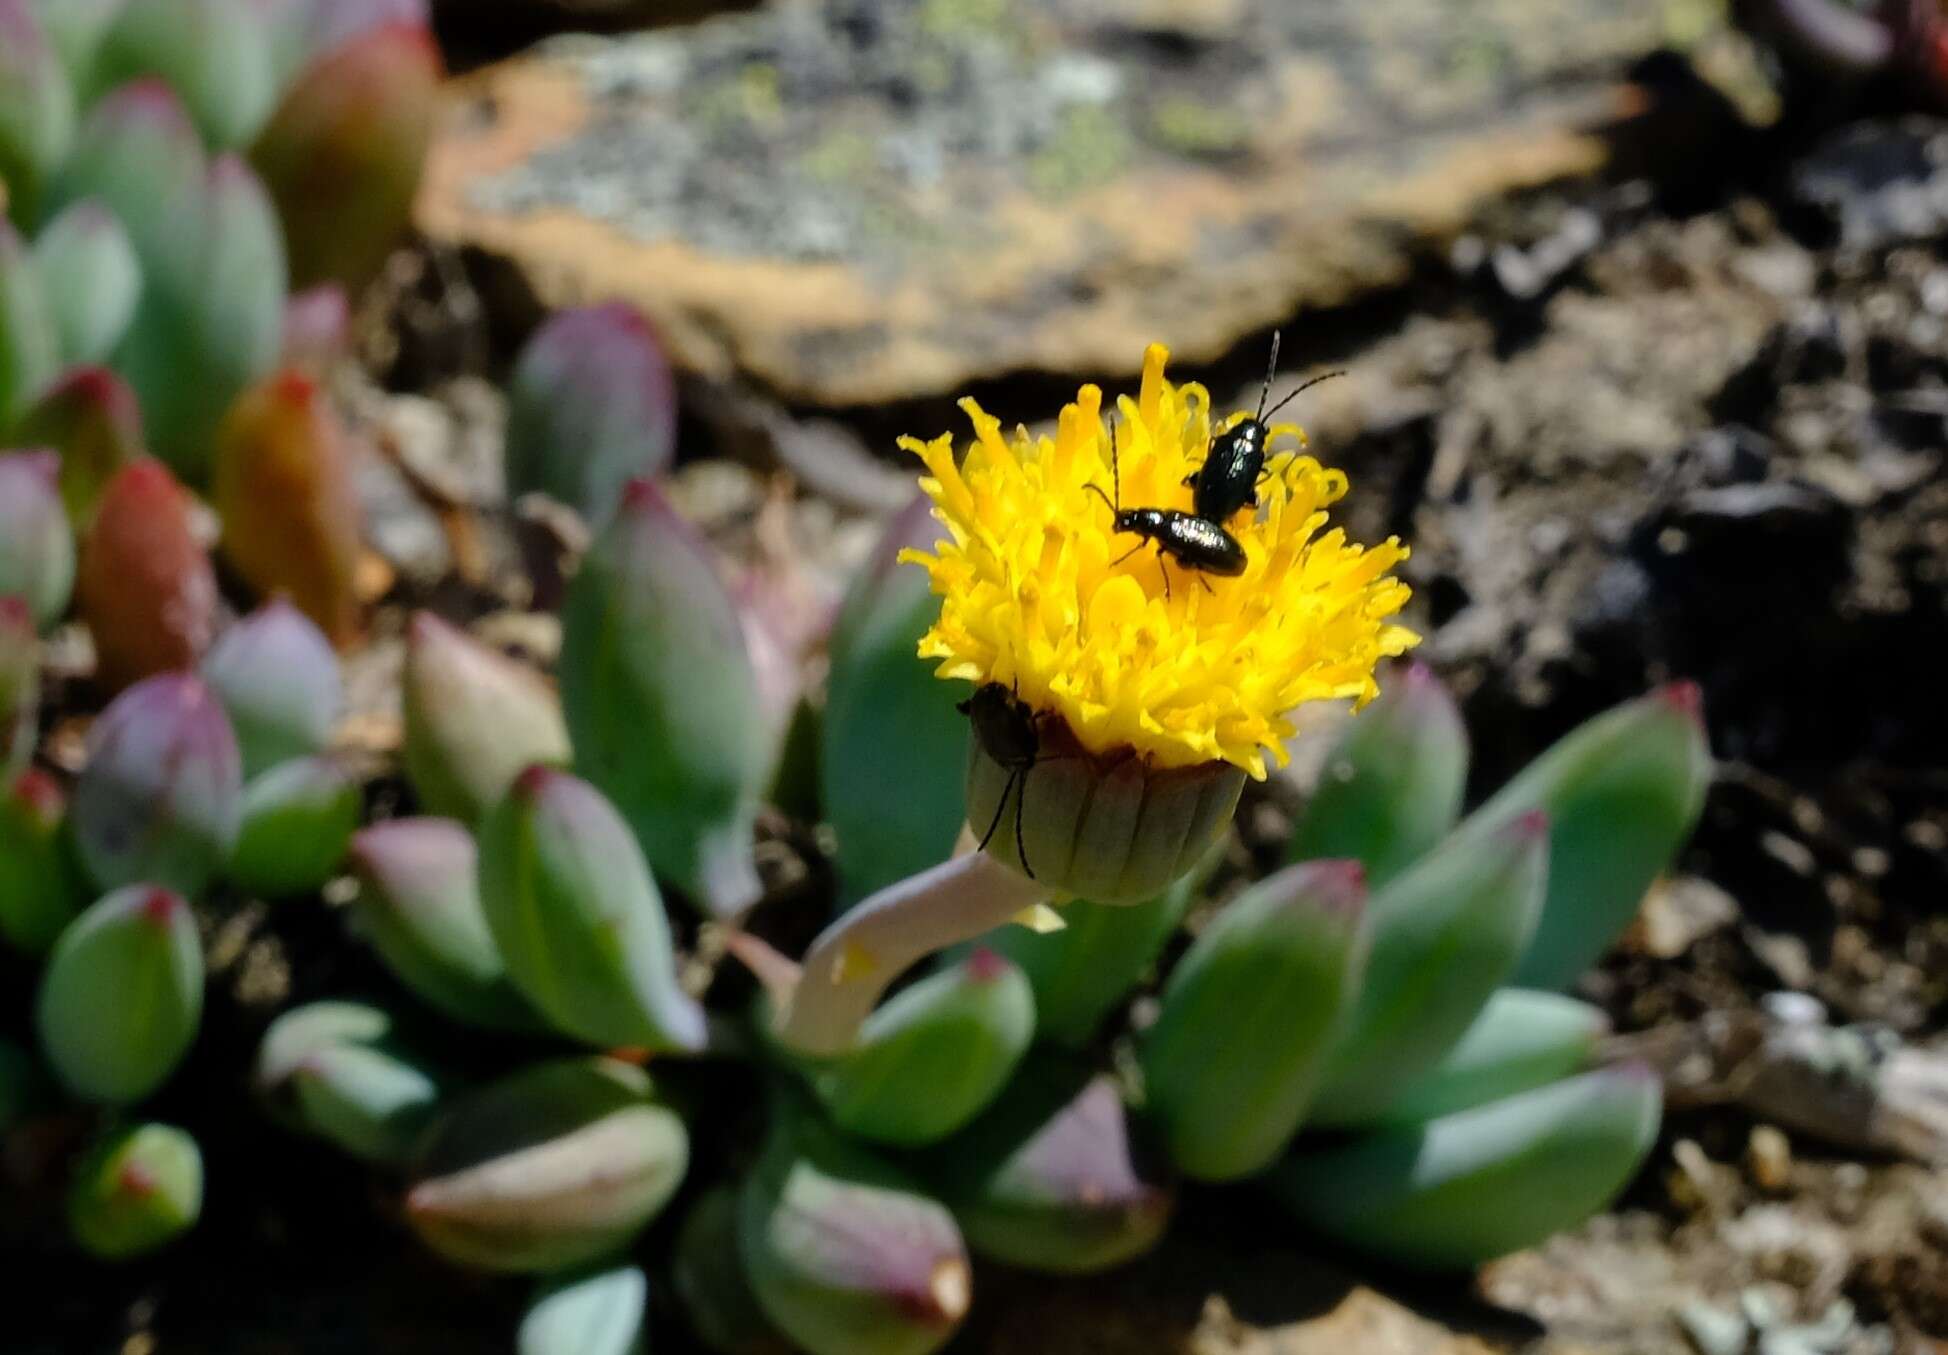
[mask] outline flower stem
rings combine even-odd
[[[885,989],[906,969],[929,954],[980,935],[1048,899],[1049,890],[979,851],[902,880],[873,894],[821,933],[806,954],[801,977],[778,1023],[780,1040],[809,1055],[832,1055],[846,1050]]]

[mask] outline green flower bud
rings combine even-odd
[[[706,1191],[691,1208],[678,1232],[672,1268],[672,1283],[693,1330],[704,1346],[720,1355],[789,1355],[791,1347],[767,1321],[748,1282],[737,1241],[738,1191],[721,1184]]]
[[[968,958],[902,990],[866,1019],[851,1051],[807,1068],[808,1081],[836,1124],[859,1138],[892,1145],[914,1146],[939,1140],[964,1125],[1002,1089],[1034,1036],[1034,998],[1021,969],[991,950],[976,949]]]
[[[68,1200],[68,1220],[73,1238],[84,1250],[101,1259],[117,1260],[140,1255],[165,1245],[194,1226],[202,1208],[203,1170],[199,1148],[189,1133],[165,1124],[145,1123],[118,1130],[88,1154],[77,1169]]]
[[[1665,868],[1696,824],[1711,777],[1711,760],[1696,686],[1679,682],[1597,717],[1565,736],[1473,814],[1458,832],[1464,835],[1492,832],[1521,814],[1539,809],[1549,815],[1549,886],[1534,937],[1512,980],[1523,987],[1561,989],[1573,981],[1628,926],[1653,878]]]
[[[430,1005],[456,1020],[496,1029],[535,1029],[540,1019],[509,980],[480,902],[474,838],[453,820],[414,818],[388,821],[360,830],[352,839],[348,861],[360,884],[354,923],[401,982]]]
[[[1314,1125],[1349,1126],[1371,1121],[1407,1080],[1434,1066],[1461,1037],[1518,961],[1534,929],[1547,875],[1547,822],[1542,812],[1533,810],[1491,834],[1460,837],[1412,867],[1372,897],[1368,910],[1371,944],[1363,977],[1351,1014],[1334,1042],[1309,1119]]]
[[[1321,862],[1288,867],[1232,900],[1204,929],[1166,983],[1157,1021],[1145,1035],[1140,1050],[1149,1112],[1173,1161],[1185,1174],[1207,1181],[1246,1176],[1268,1165],[1298,1129],[1310,1105],[1330,1046],[1354,1003],[1370,937],[1365,888],[1356,862]]]
[[[1660,1114],[1660,1085],[1646,1068],[1638,1064],[1588,1074],[1417,1125],[1379,1131],[1338,1147],[1302,1153],[1280,1164],[1268,1177],[1273,1193],[1299,1220],[1329,1238],[1395,1264],[1424,1269],[1463,1268],[1531,1246],[1605,1208],[1632,1177],[1655,1140]]]
[[[8,429],[58,372],[59,335],[37,271],[26,247],[10,224],[0,218],[0,430]],[[4,36],[5,20],[0,18],[0,36]],[[0,0],[2,5],[20,0]]]
[[[96,506],[108,484],[122,468],[145,455],[140,411],[133,392],[119,376],[104,367],[74,368],[47,389],[23,415],[15,434],[24,445],[49,447],[59,455],[60,492],[71,525],[79,538],[85,538],[94,518]]]
[[[323,632],[285,599],[273,599],[224,632],[202,661],[200,673],[226,709],[238,742],[244,776],[248,782],[281,763],[325,752],[344,701],[338,659]]]
[[[495,806],[519,772],[533,764],[566,765],[570,759],[569,742],[558,699],[540,675],[476,641],[427,612],[415,613],[409,627],[403,685],[406,772],[427,812],[473,824]]]
[[[72,819],[80,860],[90,878],[103,889],[140,881],[154,881],[192,896],[200,894],[228,862],[239,832],[242,792],[238,752],[226,716],[206,686],[192,674],[170,673],[145,680],[117,697],[90,729],[88,762],[74,788]]]
[[[69,149],[76,123],[76,92],[34,6],[25,0],[0,0],[0,182],[6,183],[9,209],[19,219],[30,219],[39,192]]]
[[[94,89],[99,92],[143,76],[159,76],[182,95],[203,137],[214,146],[232,148],[247,145],[270,112],[277,95],[267,26],[261,7],[250,0],[128,0],[116,21],[109,27],[97,50],[92,72]]]
[[[338,868],[357,824],[362,802],[360,782],[330,757],[311,757],[283,763],[252,780],[244,791],[240,834],[229,867],[230,878],[243,890],[271,899],[315,892],[326,884]]]
[[[431,1118],[443,1090],[443,1079],[394,1037],[392,1017],[378,1008],[345,1002],[318,1002],[283,1013],[270,1027],[259,1050],[254,1083],[281,1120],[294,1129],[328,1141],[354,1157],[379,1165],[405,1165]]]
[[[761,888],[753,861],[753,828],[759,794],[771,762],[771,736],[761,716],[754,676],[737,615],[702,542],[649,482],[630,484],[615,515],[583,563],[566,596],[561,674],[563,699],[579,769],[612,799],[632,828],[652,865],[713,915],[734,916],[755,901]]]
[[[0,794],[0,935],[7,943],[30,954],[44,953],[81,908],[84,888],[65,833],[66,798],[55,781],[32,768],[19,774]]]
[[[18,596],[0,596],[0,775],[10,775],[25,767],[32,755],[37,735],[39,704],[39,670],[40,648],[29,605]]]
[[[107,207],[91,199],[70,206],[44,228],[33,245],[34,260],[57,334],[63,367],[106,361],[134,318],[142,283],[140,264],[125,228]]]
[[[995,760],[976,721],[970,739],[966,799],[969,825],[987,839],[987,853],[1056,892],[1111,905],[1135,904],[1160,893],[1199,862],[1231,822],[1246,774],[1223,761],[1170,769],[1152,767],[1145,758],[1124,753],[1103,758],[1085,751],[1059,717],[1044,715],[1035,720],[1037,755],[1029,768]]]
[[[35,1008],[41,1046],[54,1072],[72,1093],[86,1100],[130,1104],[148,1095],[171,1074],[194,1040],[202,1008],[203,960],[195,922],[182,899],[167,889],[135,884],[104,896],[61,933],[49,957]]]
[[[1419,1123],[1541,1087],[1577,1072],[1594,1061],[1599,1040],[1610,1031],[1608,1020],[1598,1008],[1556,993],[1509,988],[1497,991],[1459,1042],[1433,1068],[1405,1082],[1380,1115],[1379,1122],[1392,1125]]]
[[[964,753],[966,722],[956,709],[954,687],[939,680],[917,653],[918,641],[939,613],[924,570],[895,563],[901,549],[931,546],[941,533],[923,496],[898,515],[853,583],[833,631],[819,764],[823,810],[837,836],[837,865],[847,900],[854,902],[947,858],[965,819]]]
[[[794,1343],[813,1355],[928,1355],[948,1342],[970,1305],[971,1275],[962,1242],[949,1211],[921,1193],[906,1176],[806,1119],[774,1127],[770,1143],[740,1192],[737,1235],[747,1274],[764,1312]]]
[[[550,1278],[542,1283],[519,1326],[516,1341],[517,1355],[646,1355],[648,1282],[643,1270],[631,1265],[619,1265]]]
[[[706,1037],[702,1010],[678,984],[666,912],[639,848],[616,812],[592,786],[564,773],[534,767],[523,773],[482,827],[479,877],[485,916],[514,985],[561,1031],[606,1048],[698,1049]]]
[[[406,1202],[407,1218],[428,1246],[453,1260],[491,1270],[536,1272],[567,1269],[616,1252],[656,1215],[679,1185],[688,1163],[688,1140],[681,1119],[650,1099],[649,1080],[640,1070],[608,1059],[578,1059],[539,1064],[471,1095],[434,1124]]]
[[[251,155],[287,222],[293,277],[300,287],[331,280],[357,290],[372,280],[406,231],[438,110],[441,67],[438,50],[422,21],[379,23],[339,44],[300,75],[256,143]],[[315,8],[322,15],[356,8],[341,2]],[[320,176],[318,166],[331,165],[332,174]]]
[[[118,470],[101,495],[81,551],[75,589],[78,614],[87,622],[95,643],[98,680],[110,690],[119,690],[150,676],[194,666],[215,633],[218,596],[213,567],[192,529],[188,496],[161,463],[145,457]]]
[[[1468,735],[1451,695],[1426,666],[1414,662],[1396,673],[1369,707],[1349,723],[1325,762],[1317,789],[1298,822],[1288,849],[1288,860],[1343,858],[1359,860],[1366,868],[1370,885],[1376,889],[1432,849],[1453,826],[1460,811],[1469,759]]]
[[[560,312],[534,332],[518,359],[510,379],[506,454],[509,497],[539,491],[577,510],[587,522],[598,525],[609,519],[630,479],[657,475],[666,469],[675,451],[677,406],[673,374],[659,342],[638,311],[618,303]]]
[[[1011,1265],[1058,1274],[1083,1274],[1111,1268],[1147,1251],[1161,1238],[1174,1204],[1174,1191],[1140,1169],[1132,1155],[1126,1110],[1113,1078],[1044,1059],[1027,1066],[998,1103],[971,1126],[930,1153],[931,1174],[975,1253]]]

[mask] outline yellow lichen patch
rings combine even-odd
[[[1114,496],[1119,475],[1121,506],[1191,509],[1185,478],[1201,463],[1212,436],[1245,415],[1214,423],[1204,387],[1165,381],[1166,348],[1150,346],[1137,398],[1122,397],[1106,419],[1098,387],[1085,385],[1060,414],[1056,435],[1033,438],[1021,427],[1010,436],[971,399],[961,402],[974,425],[975,439],[957,463],[952,435],[900,442],[927,464],[921,483],[950,534],[931,554],[909,550],[900,557],[927,567],[943,609],[918,648],[944,678],[1010,685],[1035,709],[1061,715],[1085,747],[1100,754],[1131,747],[1162,768],[1225,760],[1262,779],[1268,752],[1282,763],[1293,710],[1306,702],[1341,698],[1363,703],[1376,694],[1374,665],[1417,644],[1417,635],[1392,621],[1410,593],[1390,572],[1408,553],[1395,538],[1367,549],[1327,526],[1327,508],[1347,491],[1346,477],[1297,452],[1305,436],[1294,424],[1272,426],[1270,469],[1257,509],[1246,507],[1224,525],[1243,546],[1248,564],[1237,578],[1193,573],[1134,536],[1114,533],[1112,511],[1096,491]]]

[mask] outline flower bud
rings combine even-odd
[[[521,1321],[516,1338],[517,1355],[646,1355],[648,1282],[644,1272],[634,1265],[614,1265],[543,1280]]]
[[[75,579],[75,545],[59,495],[59,459],[52,451],[0,453],[0,596],[15,596],[25,602],[38,629],[47,630],[66,612]]]
[[[1021,965],[1034,991],[1037,1041],[1073,1050],[1087,1045],[1155,962],[1177,929],[1217,855],[1216,851],[1149,901],[1131,905],[1103,905],[1077,899],[1061,907],[1062,928],[1043,932],[1012,923],[990,932],[980,941]]]
[[[118,690],[156,674],[193,667],[214,636],[218,599],[214,570],[192,530],[188,497],[161,462],[145,458],[123,468],[106,487],[80,551],[75,590],[78,613],[88,625],[95,644],[98,680],[109,690]]]
[[[36,10],[27,0],[0,0],[0,182],[7,185],[8,206],[17,219],[31,219],[39,192],[68,151],[76,123],[76,94],[55,46],[50,40]]]
[[[974,1252],[1002,1263],[1057,1274],[1083,1274],[1111,1268],[1147,1251],[1161,1238],[1174,1204],[1174,1191],[1140,1168],[1132,1156],[1127,1113],[1113,1078],[1042,1059],[1028,1065],[995,1106],[928,1157],[938,1167],[933,1176]]]
[[[1368,910],[1372,943],[1354,1008],[1334,1042],[1310,1119],[1315,1125],[1356,1126],[1374,1117],[1407,1080],[1434,1066],[1462,1036],[1517,963],[1534,929],[1547,875],[1547,821],[1539,811],[1517,818],[1492,834],[1459,837],[1413,866],[1372,897]]]
[[[70,522],[78,538],[85,539],[101,495],[116,473],[145,454],[140,410],[133,392],[115,372],[103,367],[74,368],[47,389],[23,415],[16,434],[26,445],[47,447],[58,453],[60,493]]]
[[[558,699],[540,675],[459,631],[427,612],[415,613],[409,626],[402,688],[405,720],[404,768],[426,812],[474,824],[496,804],[520,771],[533,764],[566,765],[570,760],[569,742]]]
[[[559,1030],[606,1048],[698,1049],[705,1037],[703,1010],[682,990],[676,973],[667,916],[640,850],[617,813],[593,787],[568,774],[537,767],[524,772],[482,826],[479,878],[485,916],[513,983]]]
[[[963,1126],[1002,1089],[1033,1037],[1035,1018],[1033,992],[1019,967],[991,950],[977,949],[968,958],[904,989],[866,1019],[854,1048],[838,1058],[812,1065],[807,1071],[811,1086],[836,1124],[858,1138],[905,1147],[933,1142]]]
[[[510,380],[506,452],[509,496],[541,492],[577,510],[587,522],[600,526],[614,511],[631,478],[656,476],[666,469],[674,453],[676,436],[676,393],[670,365],[649,325],[632,306],[613,304],[561,312],[541,326],[523,349]]]
[[[539,1024],[535,1013],[510,982],[480,904],[474,840],[464,827],[450,819],[410,818],[377,823],[354,834],[348,859],[360,885],[354,925],[370,940],[394,975],[420,998],[455,1020],[498,1029],[532,1029]]]
[[[255,1086],[281,1120],[296,1130],[325,1140],[362,1161],[395,1166],[405,1164],[434,1113],[442,1090],[442,1080],[394,1038],[392,1017],[378,1008],[345,1002],[317,1002],[285,1012],[271,1025],[260,1048],[254,1076]]]
[[[692,1328],[704,1347],[721,1355],[789,1355],[791,1347],[765,1317],[750,1286],[738,1248],[737,1231],[738,1192],[726,1184],[709,1188],[693,1205],[684,1220],[676,1240],[671,1276],[674,1288]]]
[[[226,716],[206,686],[191,674],[163,674],[130,688],[109,705],[90,730],[87,763],[74,788],[72,819],[81,864],[97,886],[106,889],[141,881],[160,883],[192,897],[199,895],[228,862],[239,832],[242,789],[237,749]]]
[[[4,218],[0,218],[0,429],[8,429],[57,373],[59,361],[59,340],[52,313],[31,256],[18,234]],[[4,23],[0,21],[0,36],[4,36]]]
[[[116,1130],[81,1161],[68,1196],[68,1219],[72,1236],[85,1251],[103,1260],[119,1260],[155,1250],[192,1228],[200,1215],[203,1187],[202,1159],[196,1141],[184,1130],[158,1123],[143,1123]]]
[[[28,604],[17,596],[0,596],[0,774],[10,775],[24,768],[32,756],[37,736],[39,705],[39,643]]]
[[[1419,1123],[1541,1087],[1577,1072],[1594,1061],[1599,1040],[1610,1031],[1607,1018],[1598,1008],[1559,994],[1506,987],[1495,993],[1459,1042],[1434,1067],[1401,1085],[1377,1121],[1395,1125]]]
[[[32,250],[59,341],[62,366],[105,362],[133,319],[141,287],[141,269],[126,231],[114,215],[98,202],[86,199],[67,208],[41,231]]]
[[[84,888],[65,836],[66,798],[57,783],[43,773],[31,769],[19,774],[0,793],[0,937],[17,949],[36,955],[46,952],[84,903]]]
[[[1204,1180],[1227,1180],[1251,1174],[1269,1164],[1298,1129],[1310,1105],[1331,1043],[1355,1001],[1370,934],[1362,872],[1355,862],[1320,862],[1287,867],[1234,899],[1208,924],[1169,977],[1156,1023],[1146,1032],[1140,1049],[1149,1112],[1173,1161],[1185,1174]]]
[[[441,67],[438,52],[424,23],[393,22],[372,27],[337,46],[300,75],[257,140],[251,155],[281,210],[287,229],[293,278],[300,288],[331,280],[356,290],[372,280],[406,229],[433,129]]]
[[[919,658],[916,646],[940,610],[923,570],[896,563],[901,549],[930,546],[941,533],[923,496],[898,515],[852,585],[833,631],[819,764],[823,809],[837,836],[837,864],[846,898],[854,902],[948,857],[966,817],[965,762],[966,721],[955,708],[955,689],[934,676],[932,666]]]
[[[1367,709],[1350,721],[1325,762],[1317,788],[1299,820],[1288,848],[1288,860],[1339,858],[1360,860],[1375,890],[1435,846],[1453,826],[1459,814],[1469,759],[1468,736],[1453,698],[1429,669],[1417,662],[1398,670]]]
[[[270,601],[222,633],[199,667],[203,678],[223,704],[237,738],[245,779],[252,780],[278,764],[326,751],[344,700],[338,658],[322,632],[297,609],[281,598]]]
[[[761,890],[752,855],[757,798],[769,768],[771,749],[737,615],[702,542],[648,481],[631,483],[615,516],[583,563],[565,599],[561,687],[578,769],[617,804],[655,868],[715,915],[734,916],[754,902]]]
[[[1524,813],[1540,809],[1549,816],[1549,886],[1534,936],[1512,979],[1520,986],[1559,990],[1574,980],[1628,926],[1653,878],[1664,869],[1695,827],[1712,774],[1698,688],[1677,682],[1592,719],[1566,735],[1469,817],[1458,831],[1463,836],[1491,832]]]
[[[348,436],[328,398],[310,377],[287,370],[244,393],[230,409],[218,438],[212,498],[223,525],[222,555],[262,595],[284,594],[339,646],[351,643],[359,629],[355,575],[359,553],[362,512],[353,482]]]
[[[266,898],[280,898],[315,892],[326,884],[338,868],[357,824],[362,802],[360,783],[337,760],[321,756],[286,761],[251,780],[244,789],[240,830],[228,875],[240,889]]]
[[[972,1277],[961,1238],[948,1211],[923,1193],[905,1176],[806,1118],[774,1126],[770,1142],[739,1194],[738,1239],[747,1274],[765,1315],[810,1355],[928,1355],[948,1342],[970,1306]]]
[[[1037,754],[1031,767],[997,761],[977,728],[971,732],[966,790],[968,824],[987,839],[988,854],[1055,891],[1110,905],[1133,904],[1159,893],[1192,868],[1230,823],[1246,774],[1230,763],[1214,762],[1179,768],[1159,768],[1127,750],[1107,757],[1088,753],[1059,718],[1043,715],[1036,720]]]
[[[143,76],[160,77],[181,95],[204,138],[213,146],[232,148],[247,145],[271,110],[276,94],[268,27],[261,6],[250,0],[128,0],[116,21],[109,27],[97,51],[94,68],[94,88],[106,89]]]
[[[1637,1170],[1655,1140],[1660,1116],[1660,1086],[1646,1067],[1634,1065],[1597,1071],[1418,1125],[1378,1131],[1345,1144],[1300,1154],[1280,1164],[1268,1177],[1273,1193],[1307,1228],[1392,1264],[1425,1269],[1462,1269],[1530,1246],[1606,1208]]]
[[[651,1100],[649,1082],[640,1070],[608,1059],[578,1059],[539,1064],[468,1096],[434,1124],[420,1160],[418,1178],[405,1197],[408,1219],[424,1241],[451,1260],[499,1271],[558,1271],[616,1252],[657,1214],[677,1188],[688,1165],[688,1139],[682,1122],[673,1112]]]
[[[48,958],[36,1005],[36,1021],[42,1048],[56,1076],[75,1096],[92,1101],[125,1104],[143,1099],[171,1075],[194,1039],[201,1014],[204,967],[196,925],[182,898],[153,885],[132,885],[106,894],[62,932]]]

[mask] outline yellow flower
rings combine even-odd
[[[1294,708],[1317,699],[1349,699],[1361,705],[1376,694],[1374,665],[1417,644],[1416,634],[1392,621],[1410,594],[1389,572],[1408,555],[1396,539],[1365,549],[1327,526],[1327,507],[1346,493],[1346,476],[1296,452],[1306,441],[1297,425],[1275,424],[1260,508],[1244,508],[1225,525],[1244,547],[1247,567],[1234,579],[1191,572],[1136,536],[1114,533],[1111,509],[1096,492],[1114,495],[1118,478],[1122,506],[1191,509],[1191,492],[1183,482],[1202,461],[1212,436],[1248,416],[1242,412],[1214,425],[1206,389],[1165,380],[1166,347],[1147,348],[1139,396],[1117,401],[1117,416],[1105,421],[1099,388],[1087,384],[1061,413],[1055,437],[1004,436],[998,422],[970,399],[961,402],[977,434],[958,465],[951,434],[926,443],[903,437],[931,473],[920,481],[950,534],[931,554],[909,550],[900,557],[926,566],[943,609],[919,646],[921,657],[940,659],[939,677],[1013,686],[1032,708],[1061,715],[1084,748],[1099,755],[1130,747],[1164,769],[1224,760],[1263,780],[1268,752],[1282,764]]]

